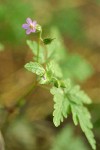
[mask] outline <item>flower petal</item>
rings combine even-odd
[[[29,25],[28,24],[24,24],[23,23],[22,28],[27,29],[29,28]]]
[[[32,32],[36,32],[36,29],[34,28],[30,31]]]
[[[26,21],[29,25],[32,24],[32,20],[29,18],[27,18]]]
[[[29,27],[26,31],[26,34],[30,34],[31,33],[31,29]]]
[[[33,26],[36,26],[37,23],[38,22],[34,21],[32,22]]]

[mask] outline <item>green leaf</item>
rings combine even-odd
[[[52,36],[56,37],[56,39],[49,45],[47,45],[48,53],[50,53],[50,58],[51,58],[57,61],[59,64],[61,68],[64,78],[66,79],[66,77],[69,78],[74,79],[72,80],[84,81],[92,75],[94,71],[93,67],[87,62],[84,58],[77,54],[71,54],[67,52],[67,48],[65,47],[61,37],[60,32],[56,29],[58,28],[52,28],[51,35]]]
[[[73,101],[73,103],[76,103],[80,105],[84,103],[85,104],[91,104],[91,100],[89,96],[82,90],[81,90],[79,85],[72,85],[72,83],[70,79],[68,79],[64,81],[64,84],[66,88],[64,90],[66,94],[67,97]]]
[[[61,70],[59,66],[55,61],[53,61],[49,62],[46,66],[45,73],[41,78],[39,82],[41,84],[49,84],[47,83],[51,84],[50,83],[55,85],[56,87],[60,87],[60,83],[61,84],[58,78],[61,78],[62,76],[62,74]]]
[[[63,119],[64,117],[67,118],[67,114],[69,110],[69,103],[67,98],[64,98],[63,90],[60,88],[53,87],[50,91],[52,95],[53,93],[54,97],[54,103],[55,101],[54,107],[55,111],[54,109],[53,116],[54,116],[53,121],[56,127],[60,125],[60,122],[63,122]]]
[[[53,119],[55,126],[59,126],[61,121],[63,121],[64,117],[66,118],[71,110],[72,114],[72,115],[75,126],[76,125],[80,124],[82,130],[85,134],[90,144],[94,150],[95,150],[96,146],[95,145],[95,141],[93,133],[91,129],[93,128],[93,126],[91,122],[91,116],[89,112],[85,106],[82,104],[90,104],[91,102],[90,98],[81,90],[79,86],[72,86],[70,80],[68,80],[68,85],[66,80],[66,83],[65,81],[66,88],[59,88],[53,87],[50,92],[51,92],[52,95],[54,95],[54,102],[55,102],[54,106],[54,110],[53,114],[54,118]]]
[[[26,64],[25,67],[28,71],[32,71],[31,72],[36,74],[40,76],[43,76],[45,74],[45,70],[44,69],[39,63],[35,62],[30,62]]]
[[[90,104],[91,103],[91,99],[89,97],[84,91],[80,90],[80,86],[78,85],[74,86],[73,86],[68,93],[68,95],[72,100],[74,102],[78,104],[85,103],[86,104]]]
[[[73,120],[76,126],[78,123],[78,121],[80,125],[82,130],[85,134],[90,144],[94,150],[96,149],[96,144],[93,133],[91,129],[93,128],[93,126],[90,119],[91,117],[89,112],[86,107],[82,106],[78,106],[74,104],[71,104],[71,108],[73,116]]]

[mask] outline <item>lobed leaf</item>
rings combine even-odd
[[[60,125],[60,122],[63,122],[63,119],[64,117],[67,118],[67,114],[69,110],[69,103],[67,99],[68,98],[64,98],[63,92],[61,88],[58,88],[54,87],[50,90],[51,94],[55,95],[54,96],[54,100],[55,104],[54,103],[54,108],[53,117],[54,115],[53,121],[56,127]]]
[[[55,125],[55,126],[59,126],[62,121],[68,116],[70,110],[72,114],[74,124],[76,125],[80,124],[82,130],[85,134],[90,144],[94,150],[96,149],[95,141],[94,136],[92,130],[93,126],[91,122],[91,116],[89,112],[85,106],[83,106],[84,103],[89,104],[91,101],[87,95],[86,96],[85,92],[81,91],[79,86],[71,86],[70,82],[65,86],[68,88],[59,88],[53,87],[50,91],[53,96],[54,94],[54,99],[55,105],[54,103],[54,108],[53,117],[54,115],[53,121]]]
[[[76,126],[78,123],[78,121],[80,125],[82,130],[85,134],[90,144],[94,150],[96,149],[96,144],[93,133],[91,129],[93,128],[93,126],[90,119],[90,117],[91,119],[90,114],[86,107],[82,106],[79,106],[71,104],[70,103],[71,107],[71,108],[73,116],[73,120]],[[77,117],[77,122],[76,120]]]
[[[90,104],[91,103],[91,99],[89,97],[84,91],[80,90],[80,86],[78,85],[74,86],[73,86],[69,92],[70,93],[68,93],[73,102],[81,104],[80,103]]]
[[[36,74],[40,76],[43,76],[45,72],[44,68],[38,63],[36,62],[30,62],[26,64],[25,67],[28,71],[32,71],[31,72]]]

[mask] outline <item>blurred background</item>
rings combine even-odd
[[[62,71],[64,71],[65,77],[69,77],[76,83],[80,84],[82,88],[86,91],[93,101],[93,103],[88,108],[91,113],[92,117],[92,121],[94,126],[93,132],[94,132],[97,144],[97,150],[100,150],[100,0],[31,0],[0,0],[0,127],[2,134],[0,138],[0,149],[5,142],[6,150],[75,150],[89,150],[91,149],[84,135],[81,131],[80,127],[74,127],[72,121],[71,116],[66,120],[62,124],[59,128],[54,127],[52,120],[53,102],[52,97],[49,92],[44,89],[39,88],[33,89],[28,95],[28,91],[32,88],[32,86],[34,79],[33,74],[27,72],[24,68],[24,64],[30,60],[33,56],[29,48],[26,43],[26,39],[34,40],[34,36],[32,35],[27,36],[22,28],[22,24],[25,23],[27,17],[33,18],[31,20],[36,20],[43,28],[43,37],[50,37],[52,31],[52,35],[56,41],[58,36],[63,41],[60,49],[64,48],[66,52],[66,59],[64,60],[66,65],[62,65]],[[4,143],[2,142],[4,137]]]

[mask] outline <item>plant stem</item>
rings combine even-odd
[[[38,44],[37,51],[37,62],[39,62],[39,55],[40,49],[40,45],[41,33],[43,32],[39,32]]]

